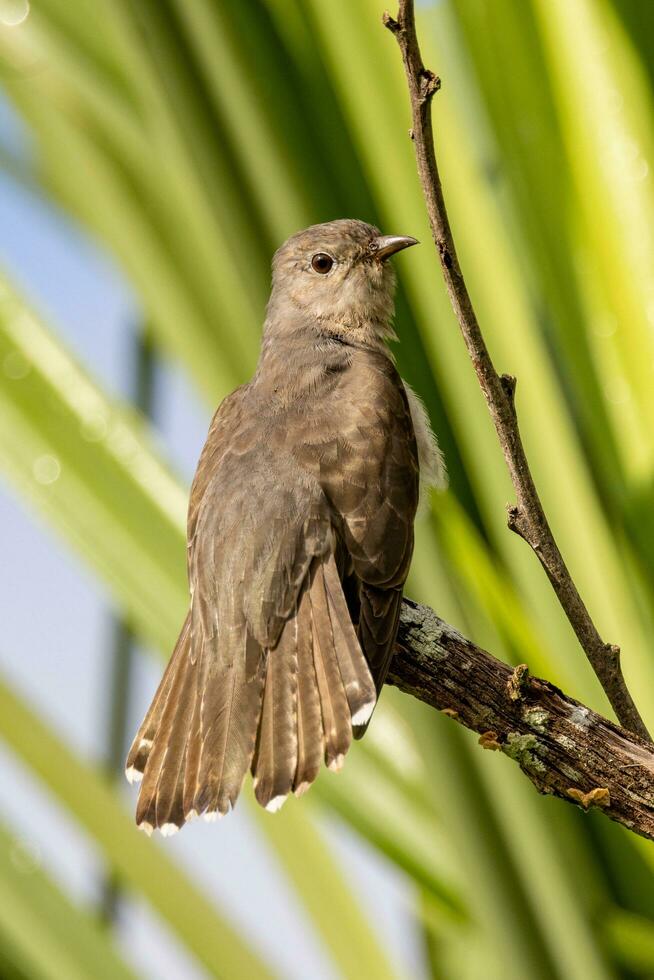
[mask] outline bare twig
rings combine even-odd
[[[513,669],[484,651],[443,621],[430,609],[405,599],[402,609],[397,649],[387,681],[480,734],[480,746],[502,752],[515,760],[540,793],[557,796],[588,809],[596,806],[612,819],[648,839],[654,839],[654,748],[651,743],[625,730],[571,698],[546,681],[531,676],[523,665]]]
[[[459,264],[442,192],[435,154],[431,117],[431,99],[440,86],[440,80],[423,65],[416,34],[413,0],[401,0],[397,20],[384,13],[384,24],[395,35],[400,48],[408,82],[413,123],[411,135],[414,143],[419,175],[426,202],[433,238],[438,252],[448,293],[496,429],[517,497],[517,505],[509,507],[508,526],[528,543],[537,555],[553,587],[559,601],[621,724],[646,739],[650,737],[627,688],[621,671],[619,647],[603,641],[573,581],[551,531],[530,471],[520,436],[514,401],[516,378],[497,374],[482,335]]]

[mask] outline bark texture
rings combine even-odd
[[[598,807],[613,820],[648,839],[654,839],[654,749],[648,741],[624,729],[570,697],[545,680],[531,676],[525,664],[512,669],[445,623],[429,608],[404,599],[396,650],[387,681],[479,734],[480,745],[487,750],[501,751],[515,761],[540,793],[554,795],[585,808]]]

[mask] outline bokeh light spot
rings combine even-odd
[[[55,456],[48,454],[44,454],[35,460],[33,466],[33,474],[36,481],[43,485],[48,485],[54,483],[59,478],[61,471],[61,467],[58,460]]]
[[[0,0],[0,22],[3,26],[14,27],[19,25],[26,20],[30,12],[30,5],[29,0]]]

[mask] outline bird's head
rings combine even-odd
[[[312,226],[292,236],[276,252],[273,262],[273,288],[270,308],[282,314],[287,306],[318,321],[325,330],[341,334],[373,331],[379,339],[388,333],[388,326],[392,317],[396,275],[387,260],[395,253],[418,242],[412,237],[383,235],[373,226],[359,220],[343,219]]]

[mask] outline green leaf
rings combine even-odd
[[[1,279],[0,282],[0,460],[26,498],[36,503],[72,541],[109,584],[115,596],[151,643],[170,648],[186,610],[184,555],[185,492],[153,452],[153,439],[137,416],[107,399]]]
[[[215,910],[212,904],[166,855],[164,849],[140,833],[124,809],[118,795],[93,767],[81,761],[65,745],[10,688],[5,681],[0,680],[0,735],[6,743],[71,813],[98,845],[123,883],[146,898],[155,912],[164,918],[196,957],[210,971],[222,977],[240,980],[245,976],[270,977],[270,972],[239,936]]]
[[[654,969],[654,922],[650,919],[623,910],[615,909],[606,918],[603,924],[607,943],[623,967],[638,974],[650,975]]]
[[[325,859],[325,838],[315,829],[310,802],[290,799],[277,820],[258,807],[253,808],[257,823],[271,844],[284,870],[294,885],[306,911],[319,926],[319,931],[325,947],[338,967],[342,976],[354,980],[369,976],[389,980],[397,975],[361,907],[335,861]]]
[[[418,527],[410,590],[500,656],[521,660],[601,708],[604,700],[534,555],[506,530],[503,507],[513,496],[492,426],[452,316],[431,245],[410,142],[407,94],[396,43],[381,26],[378,0],[249,0],[225,6],[202,0],[97,1],[42,0],[22,29],[0,33],[7,90],[37,138],[43,188],[111,248],[134,284],[160,348],[187,366],[195,382],[215,400],[251,372],[267,289],[269,252],[294,226],[350,213],[421,238],[424,247],[399,260],[398,366],[424,397],[449,456],[453,490]],[[497,366],[518,375],[518,410],[529,459],[563,552],[604,635],[622,645],[625,669],[646,713],[654,713],[651,647],[653,576],[646,552],[652,487],[650,287],[651,188],[628,169],[637,160],[651,161],[651,70],[646,29],[627,35],[609,0],[564,2],[453,0],[418,9],[424,58],[444,79],[433,109],[444,188],[463,268]],[[653,900],[650,850],[611,827],[592,839],[588,820],[532,793],[505,764],[410,703],[385,691],[382,709],[340,778],[322,777],[312,795],[348,821],[424,888],[433,971],[456,980],[476,980],[482,973],[572,979],[610,976],[622,954],[604,954],[594,927],[599,909],[618,904],[614,867],[628,851],[638,868],[639,903]],[[47,361],[26,350],[21,331],[2,329],[0,368],[0,462],[26,494],[79,547],[102,575],[142,636],[168,650],[185,606],[182,509],[162,507],[166,483],[139,481],[102,437],[89,447],[79,436],[84,414],[70,405],[70,386],[50,377]],[[286,839],[278,851],[317,917],[321,891]],[[344,970],[358,969],[351,935],[328,910],[322,937],[341,946],[335,958]],[[139,433],[140,461],[157,458],[149,435],[118,406],[105,403],[105,419]],[[33,479],[54,472],[46,457],[55,456],[61,472],[52,484]],[[261,817],[261,826],[277,835],[283,825]],[[309,807],[290,807],[289,824]],[[48,70],[23,71],[36,61]],[[20,356],[31,366],[21,378]]]
[[[27,976],[36,980],[87,980],[91,976],[100,980],[135,980],[135,976],[118,955],[108,934],[89,913],[74,905],[38,866],[38,859],[21,840],[12,836],[7,829],[0,827],[0,943],[14,964]]]

